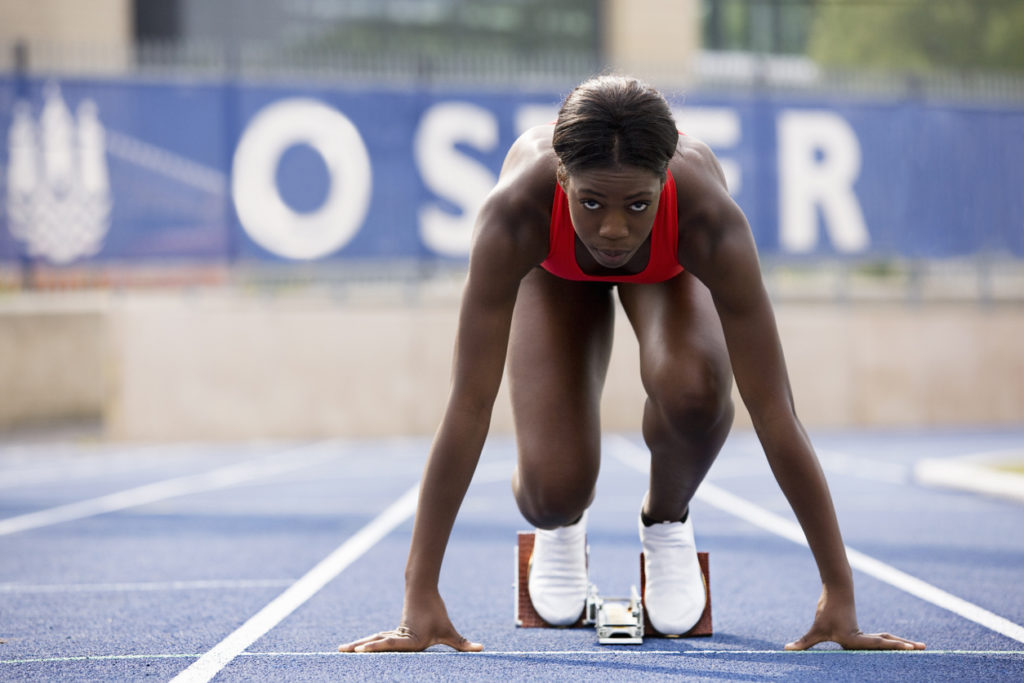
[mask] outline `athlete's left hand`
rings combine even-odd
[[[835,642],[845,649],[882,650],[922,650],[926,647],[924,643],[910,640],[887,633],[864,634],[858,627],[855,610],[852,599],[830,598],[827,589],[823,591],[819,600],[814,621],[809,631],[802,637],[785,645],[785,650],[806,650],[821,642]]]

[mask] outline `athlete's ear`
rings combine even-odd
[[[568,193],[568,173],[563,164],[559,161],[556,171],[556,177],[558,184],[562,187],[563,192]]]

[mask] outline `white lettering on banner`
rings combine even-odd
[[[355,126],[340,112],[317,100],[302,98],[291,98],[272,103],[255,115],[243,133],[235,152],[232,167],[232,195],[242,226],[254,241],[275,254],[293,259],[317,259],[338,250],[350,241],[361,227],[370,204],[372,179],[370,159],[363,140]],[[277,186],[276,173],[281,157],[290,147],[307,144],[322,157],[329,174],[329,186],[326,199],[318,209],[310,212],[295,212],[282,198]]]
[[[369,209],[371,190],[371,163],[360,133],[346,116],[326,104],[311,99],[295,98],[275,102],[258,113],[244,131],[233,159],[232,193],[243,228],[257,243],[275,254],[292,259],[317,259],[343,248],[359,230]],[[871,240],[854,186],[861,169],[861,145],[848,121],[828,110],[782,110],[777,117],[780,247],[789,253],[813,253],[823,233],[838,253],[866,251]],[[477,212],[497,180],[495,171],[464,149],[493,153],[499,142],[498,114],[472,102],[444,101],[429,107],[421,118],[413,139],[413,157],[426,188],[437,197],[418,207],[418,231],[424,247],[442,256],[463,257],[469,254]],[[672,111],[681,129],[708,144],[717,154],[731,194],[739,194],[743,183],[742,166],[734,156],[743,141],[741,116],[730,107],[682,107]],[[296,212],[283,201],[276,182],[277,168],[285,151],[297,144],[307,144],[322,156],[330,177],[328,195],[322,206],[311,212]],[[558,111],[552,105],[524,104],[516,109],[513,124],[518,135],[534,125],[551,121]]]
[[[854,132],[846,120],[834,113],[826,111],[790,111],[781,112],[777,122],[778,144],[778,174],[780,189],[780,244],[783,250],[796,253],[806,253],[814,250],[818,241],[818,210],[820,210],[826,231],[838,252],[851,253],[863,251],[870,245],[870,239],[861,208],[853,187],[859,174],[861,158],[859,143]]]
[[[723,155],[725,151],[735,148],[741,140],[741,126],[739,116],[735,110],[723,107],[686,107],[673,110],[673,116],[679,129],[705,143],[714,150],[725,177],[728,191],[734,195],[741,191],[742,183],[742,175],[739,163],[735,160]]]
[[[473,227],[478,211],[487,195],[496,182],[496,177],[485,165],[459,152],[455,145],[463,143],[481,151],[492,151],[498,143],[498,126],[495,114],[477,105],[463,102],[446,102],[435,105],[426,111],[417,130],[414,145],[415,159],[425,184],[432,192],[456,205],[461,211],[461,215],[454,215],[434,203],[421,207],[419,212],[420,234],[425,245],[437,253],[448,256],[464,256],[469,253]]]

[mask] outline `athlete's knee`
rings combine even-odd
[[[731,374],[711,365],[703,365],[680,372],[665,373],[655,381],[648,383],[648,397],[661,418],[675,430],[696,431],[708,431],[725,422],[731,423],[733,412],[733,404],[731,396]]]
[[[592,502],[595,483],[591,477],[565,475],[558,477],[525,477],[521,471],[517,471],[513,483],[516,502],[525,519],[535,527],[549,529],[567,525],[577,520]]]

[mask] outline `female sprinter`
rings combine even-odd
[[[858,629],[851,572],[827,485],[810,442],[796,415],[773,313],[761,277],[755,245],[745,216],[729,196],[720,166],[705,144],[679,133],[663,95],[635,79],[604,75],[581,84],[565,99],[555,123],[527,131],[510,148],[496,185],[479,213],[459,320],[450,397],[424,473],[407,566],[404,606],[400,627],[339,646],[345,652],[418,651],[439,643],[467,652],[483,649],[460,635],[450,621],[438,589],[439,572],[450,531],[479,459],[506,361],[519,455],[512,488],[521,513],[537,529],[528,585],[534,607],[551,624],[572,624],[583,610],[586,592],[585,513],[593,498],[600,457],[599,403],[613,339],[613,297],[616,293],[639,342],[641,379],[647,395],[641,431],[651,455],[649,491],[638,505],[647,584],[644,604],[655,628],[665,634],[683,634],[700,619],[705,597],[687,507],[727,436],[732,420],[731,385],[733,374],[775,477],[803,528],[824,585],[810,630],[786,648],[803,650],[825,640],[856,649],[921,649],[925,645],[888,634],[864,634]]]

